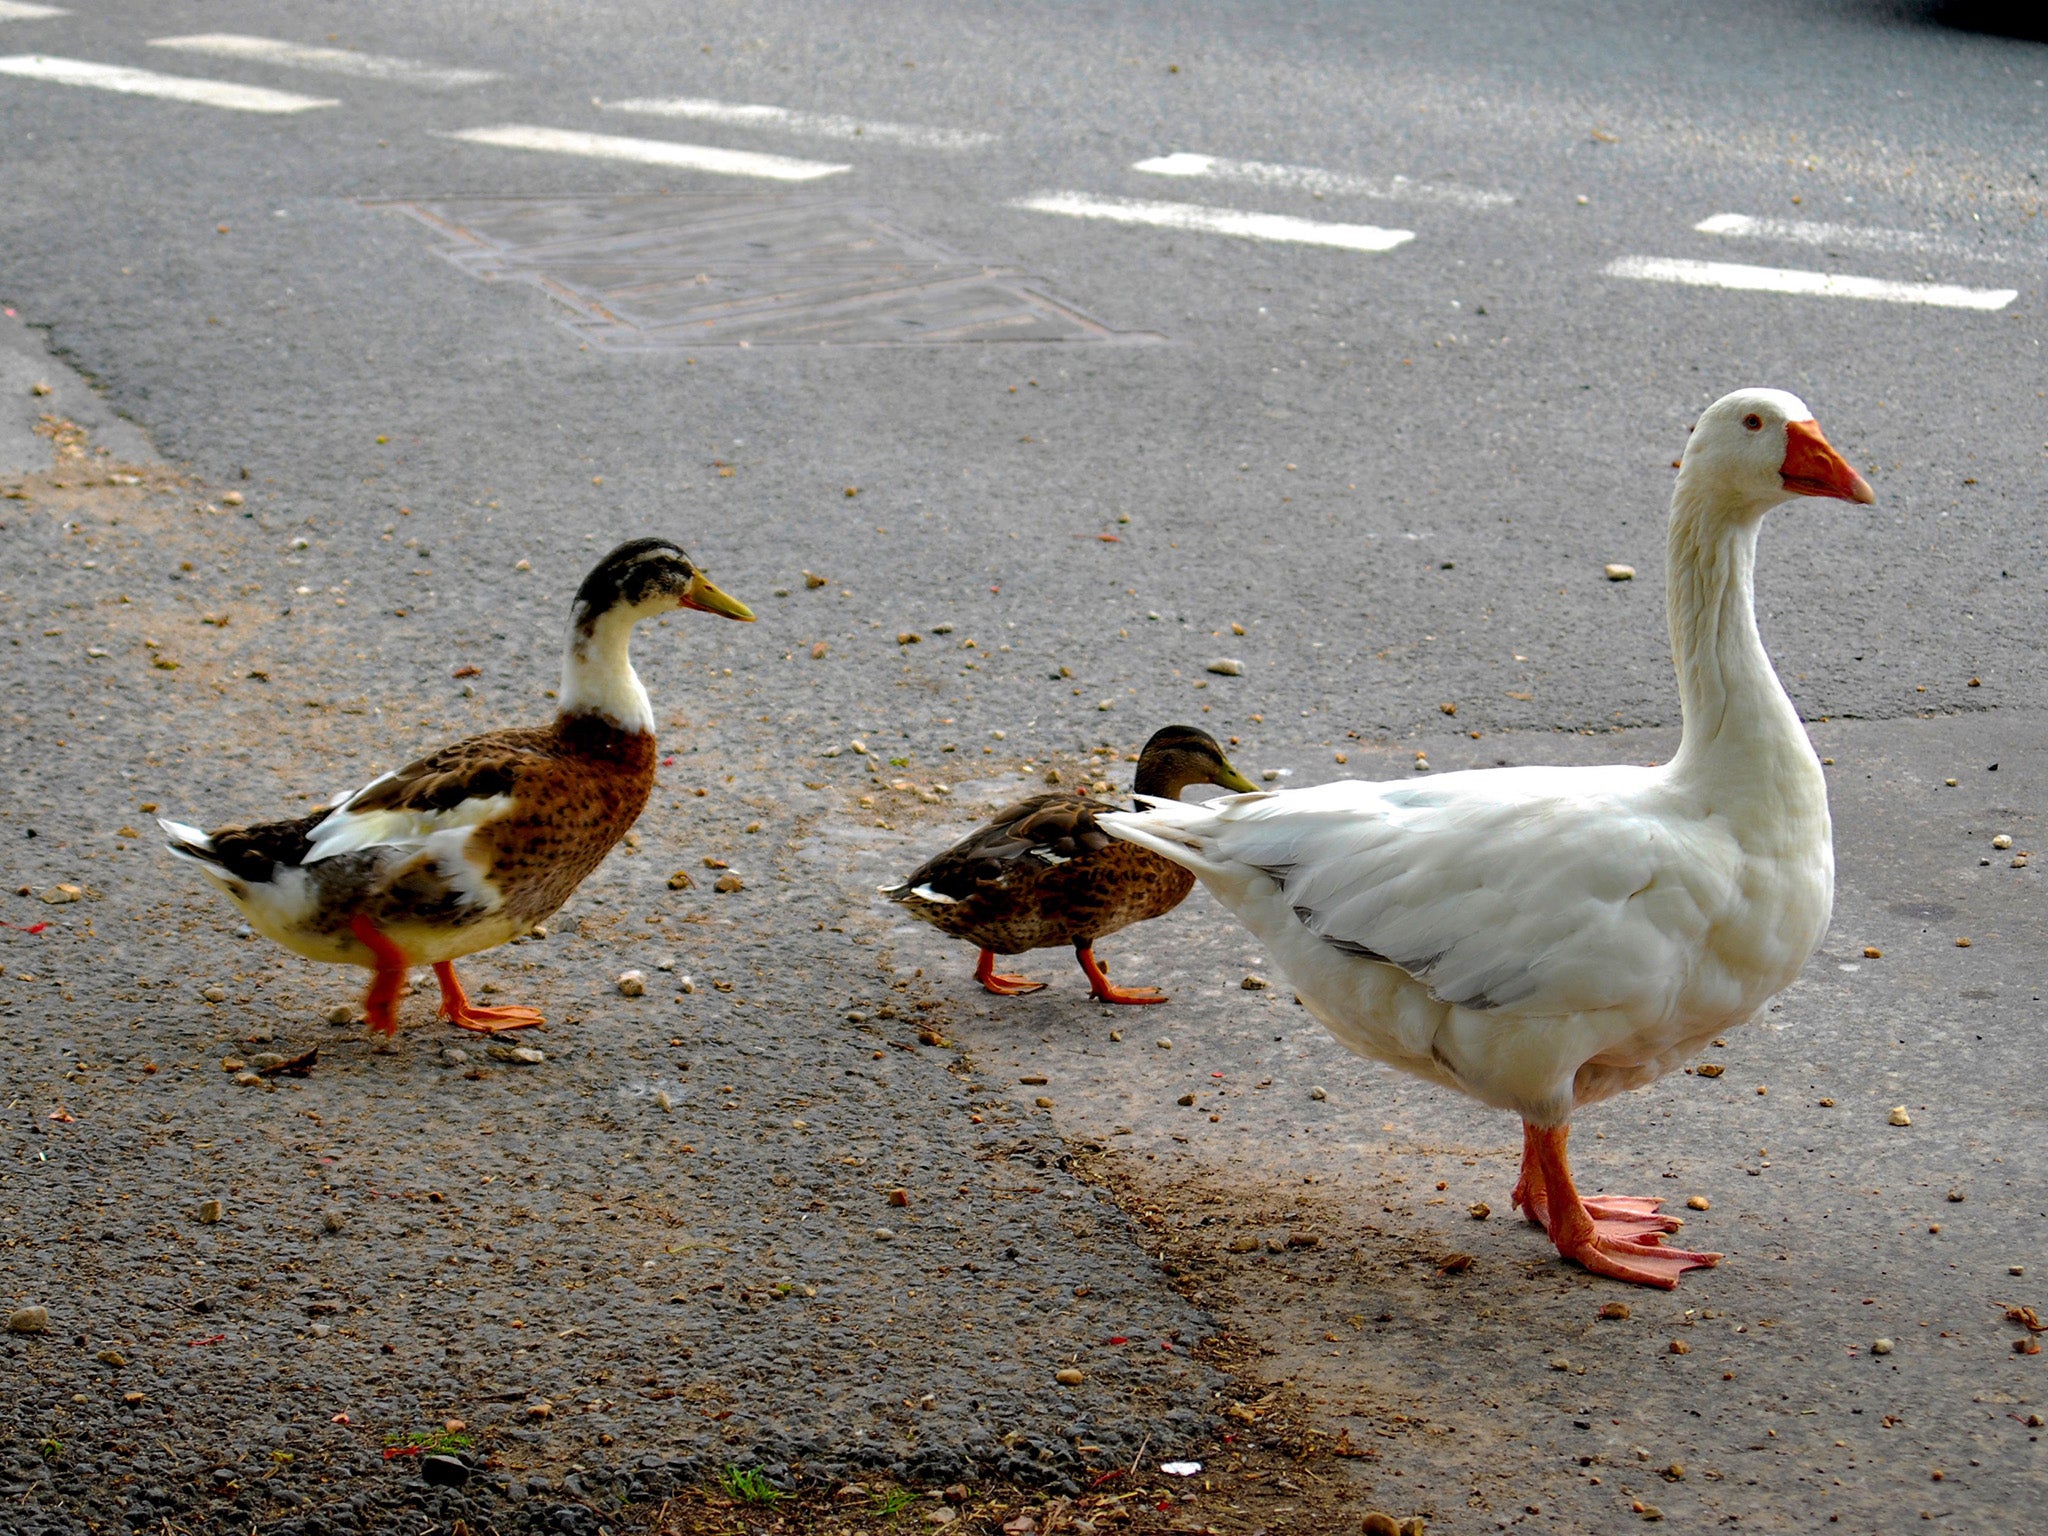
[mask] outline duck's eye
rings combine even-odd
[[[1762,425],[1761,417],[1754,412],[1745,416],[1742,423],[1746,429],[1753,432],[1761,429]]]

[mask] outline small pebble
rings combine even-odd
[[[646,978],[643,971],[632,969],[619,974],[616,984],[619,992],[626,997],[640,997],[646,994]]]
[[[873,1235],[877,1241],[887,1242],[893,1241],[897,1234],[893,1229],[885,1227],[874,1228]]]
[[[125,1357],[116,1350],[109,1348],[98,1352],[95,1357],[98,1362],[111,1368],[120,1368],[126,1365]]]
[[[657,1090],[653,1097],[657,1108],[666,1113],[673,1111],[673,1100],[670,1094],[665,1090]]]
[[[1196,1095],[1191,1092],[1180,1095],[1176,1102],[1182,1107],[1193,1107],[1196,1102]]]
[[[1610,563],[1604,566],[1605,577],[1612,582],[1625,582],[1633,579],[1636,573],[1632,566],[1620,563]]]
[[[1909,1127],[1913,1122],[1904,1105],[1892,1107],[1888,1117],[1888,1123],[1895,1127]]]
[[[47,904],[53,905],[73,903],[81,899],[83,893],[80,886],[65,883],[48,887],[39,893],[39,899]]]
[[[908,1190],[904,1188],[896,1188],[889,1191],[887,1197],[887,1203],[893,1207],[907,1207],[910,1202],[910,1198]]]
[[[354,1022],[355,1015],[353,1006],[346,1003],[337,1003],[328,1009],[325,1016],[326,1022],[331,1025],[346,1025]]]
[[[1553,1371],[1563,1372],[1571,1370],[1570,1361],[1564,1357],[1555,1357],[1548,1362],[1549,1366]]]
[[[1469,1207],[1469,1215],[1476,1220],[1484,1220],[1491,1216],[1491,1208],[1486,1202],[1478,1202]]]
[[[232,1074],[247,1070],[247,1063],[236,1057],[226,1057],[221,1059],[220,1065],[223,1071]]]
[[[344,1212],[337,1208],[331,1207],[322,1212],[322,1227],[328,1234],[336,1234],[341,1232],[346,1224],[346,1218]]]
[[[39,1304],[13,1309],[7,1317],[7,1332],[14,1334],[43,1334],[49,1331],[48,1310]]]
[[[1954,946],[1958,948],[1967,948],[1972,947],[1972,940],[1967,937],[1957,937],[1954,941]]]
[[[1870,1348],[1873,1355],[1889,1355],[1895,1347],[1893,1339],[1881,1337],[1875,1340]]]
[[[1311,1088],[1309,1096],[1312,1101],[1321,1102],[1326,1101],[1328,1096],[1326,1089],[1319,1085]]]
[[[1669,1352],[1675,1355],[1685,1355],[1691,1353],[1691,1346],[1687,1341],[1680,1339],[1675,1339],[1669,1342]]]
[[[1227,676],[1242,676],[1245,669],[1242,661],[1236,658],[1220,657],[1207,662],[1206,669],[1209,673]]]
[[[250,1058],[250,1066],[260,1072],[270,1070],[283,1065],[288,1059],[285,1055],[275,1052],[258,1052]]]
[[[1254,991],[1267,989],[1270,985],[1268,979],[1256,973],[1251,973],[1244,976],[1240,984],[1243,991]]]
[[[681,890],[693,888],[695,881],[687,870],[678,869],[668,877],[667,885],[670,890]]]
[[[1076,1386],[1081,1385],[1085,1378],[1083,1372],[1079,1369],[1071,1366],[1058,1370],[1055,1374],[1056,1382],[1064,1386]]]
[[[1156,1047],[1162,1049],[1172,1049],[1172,1040],[1168,1037],[1160,1037],[1155,1042]]]
[[[441,1055],[445,1064],[452,1066],[460,1066],[468,1064],[470,1058],[467,1052],[459,1047],[448,1046],[443,1048]]]
[[[201,994],[202,998],[208,1002],[217,1003],[226,1002],[228,994],[225,989],[217,984],[204,989]]]
[[[1233,1253],[1247,1253],[1257,1251],[1261,1245],[1260,1240],[1256,1237],[1249,1235],[1240,1235],[1232,1239],[1227,1246],[1229,1251]]]
[[[1688,1198],[1686,1204],[1689,1209],[1704,1211],[1710,1209],[1710,1202],[1707,1197],[1700,1195],[1695,1195]]]
[[[221,1221],[224,1215],[224,1202],[217,1198],[211,1198],[202,1202],[197,1211],[197,1219],[203,1224],[216,1224]]]
[[[1400,1523],[1392,1516],[1381,1511],[1371,1511],[1365,1515],[1362,1525],[1362,1536],[1402,1536]]]
[[[720,876],[714,885],[714,890],[719,893],[727,894],[741,891],[745,889],[744,882],[739,875],[729,872]]]
[[[1042,1109],[1050,1109],[1055,1107],[1055,1101],[1049,1097],[1043,1096],[1038,1096],[1034,1101],[1035,1106]]]
[[[1992,838],[1991,845],[1994,849],[2002,851],[2012,848],[2013,839],[2007,834],[1998,834]]]
[[[1865,959],[1877,959],[1882,958],[1882,950],[1874,946],[1865,946],[1862,953]]]
[[[1599,1317],[1604,1320],[1628,1320],[1633,1316],[1628,1302],[1613,1301],[1602,1304],[1599,1310]]]
[[[495,1044],[486,1048],[487,1055],[493,1060],[528,1065],[544,1064],[547,1058],[542,1050],[532,1047]]]
[[[234,1081],[241,1086],[261,1086],[265,1080],[260,1074],[252,1071],[244,1071],[236,1075]]]

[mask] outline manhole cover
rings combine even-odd
[[[611,350],[670,350],[725,345],[891,346],[1005,342],[1157,342],[1157,334],[1116,331],[1048,293],[1026,273],[976,261],[901,228],[855,200],[808,194],[708,194],[539,199],[471,197],[372,204],[400,209],[451,238],[439,253],[480,281],[534,284],[571,311],[563,323],[593,345]]]

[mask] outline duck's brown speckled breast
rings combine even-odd
[[[561,725],[553,758],[531,783],[522,783],[513,815],[479,830],[472,843],[477,857],[488,860],[492,879],[511,914],[529,924],[546,919],[594,871],[643,811],[654,781],[657,749],[652,733],[623,731],[595,717],[574,717]]]
[[[1057,866],[1024,864],[1005,886],[993,888],[950,907],[922,907],[920,914],[948,933],[1003,954],[1095,941],[1134,923],[1161,916],[1179,905],[1192,890],[1195,876],[1177,864],[1133,844],[1120,842]]]

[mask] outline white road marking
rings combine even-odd
[[[1052,192],[1014,201],[1012,207],[1067,216],[1261,240],[1326,246],[1377,253],[1391,250],[1415,238],[1412,231],[1357,224],[1326,223],[1298,218],[1192,204],[1107,197],[1073,192]]]
[[[1715,214],[1694,226],[1695,231],[1730,238],[1766,240],[1877,251],[1939,254],[2000,263],[2026,259],[2007,249],[1971,242],[1934,232],[1902,230],[1824,222],[1766,218],[1730,213]]]
[[[227,82],[163,74],[146,70],[38,55],[0,56],[0,74],[241,111],[264,113],[294,113],[339,105],[337,101]]]
[[[445,136],[470,143],[600,158],[705,171],[717,174],[756,177],[785,181],[807,181],[851,170],[850,166],[717,147],[600,134],[527,125],[508,125],[451,132]]]
[[[1181,152],[1136,162],[1131,169],[1150,174],[1190,178],[1205,178],[1306,191],[1319,194],[1360,196],[1373,199],[1428,202],[1479,209],[1511,205],[1513,196],[1457,186],[1422,182],[1400,175],[1384,178],[1373,178],[1303,166],[1226,159],[1202,154]]]
[[[0,0],[0,20],[23,20],[46,19],[69,14],[64,8],[40,4],[28,3],[24,0]]]
[[[2001,310],[2017,297],[2017,289],[1979,289],[1928,283],[1911,283],[1795,269],[1772,268],[1726,263],[1633,256],[1617,259],[1604,270],[1609,276],[1738,290],[1848,298],[1987,311]]]
[[[499,73],[487,70],[439,67],[407,59],[230,33],[215,33],[150,39],[150,46],[370,79],[395,81],[435,88],[456,88],[502,79]]]
[[[600,104],[604,110],[654,116],[716,122],[734,126],[784,130],[794,134],[833,139],[863,139],[929,149],[966,150],[982,148],[997,142],[996,134],[876,121],[851,116],[808,112],[768,105],[735,103],[693,98],[638,98]]]

